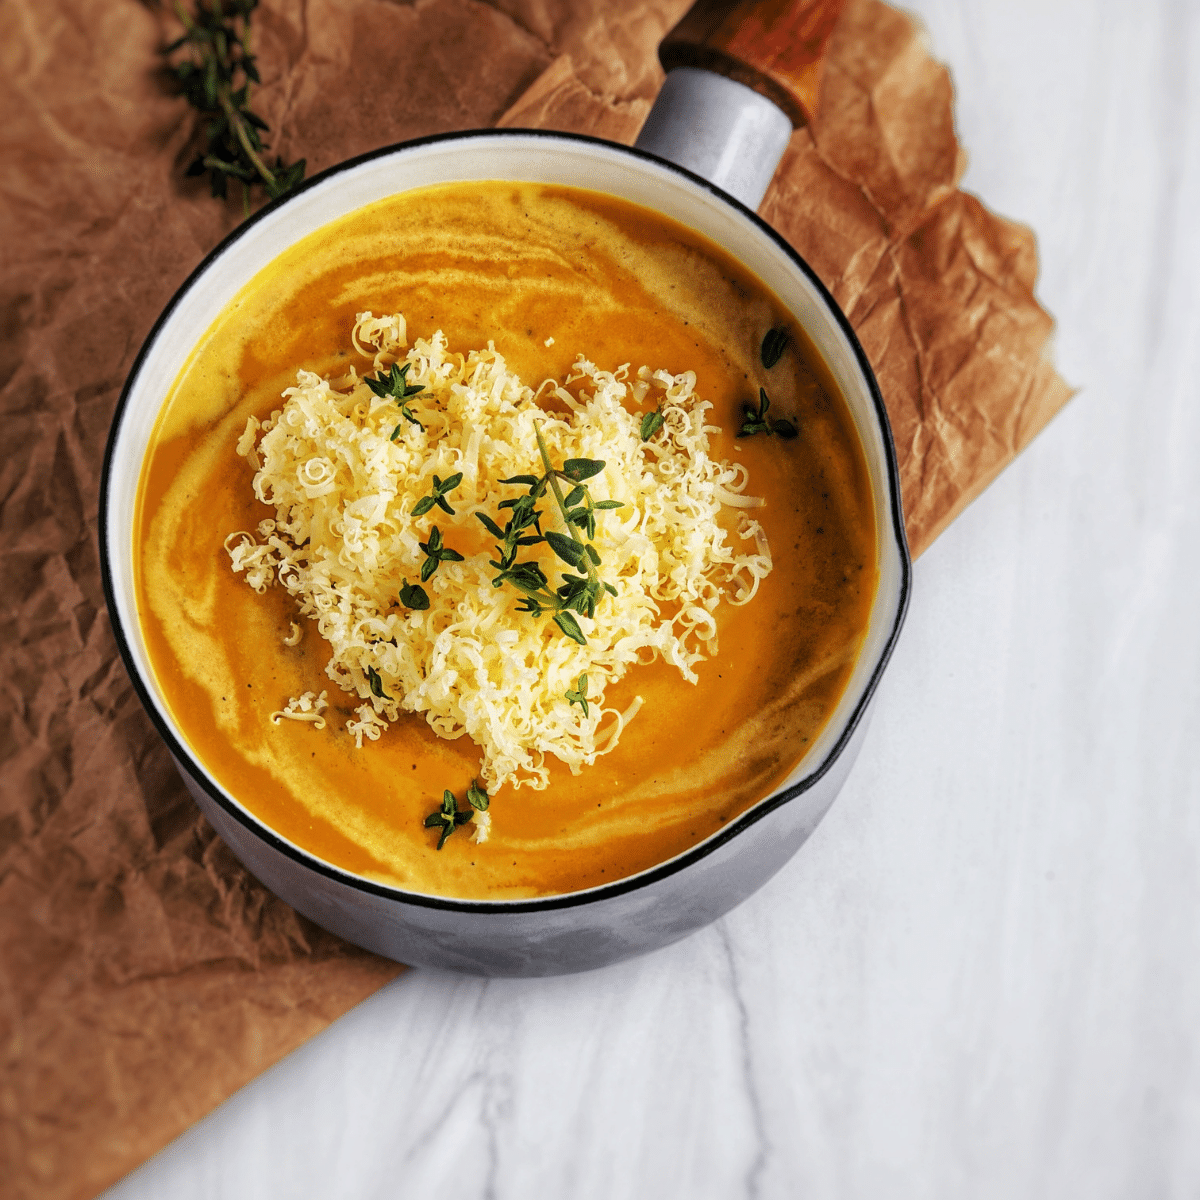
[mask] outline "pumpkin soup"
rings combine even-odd
[[[424,189],[367,207],[300,242],[252,281],[204,336],[165,403],[143,471],[135,547],[142,626],[162,693],[198,758],[222,785],[282,835],[332,863],[421,893],[509,899],[573,891],[636,873],[699,842],[781,783],[831,715],[860,649],[876,584],[874,516],[865,462],[848,412],[799,327],[755,278],[699,234],[623,201],[575,189],[495,182]],[[259,452],[299,394],[324,399],[335,422],[356,411],[377,463],[412,446],[442,465],[403,478],[407,571],[385,577],[387,603],[351,620],[357,646],[351,666],[319,632],[323,617],[312,591],[266,584],[306,562],[315,526],[282,537],[294,506],[275,507]],[[703,436],[712,520],[709,557],[687,597],[657,584],[636,637],[623,625],[625,670],[601,669],[602,622],[630,610],[632,573],[617,551],[644,522],[646,503],[614,473],[618,462],[654,462],[689,421]],[[490,625],[473,631],[478,670],[443,673],[439,686],[452,714],[489,708],[452,694],[487,681],[485,659],[510,669],[514,638],[535,639],[519,669],[546,663],[542,720],[581,750],[563,753],[535,734],[514,768],[487,735],[412,699],[430,673],[404,676],[398,664],[456,579],[458,605],[497,586],[519,602],[489,609]],[[499,367],[523,415],[524,469],[510,472],[512,447],[493,437],[495,465],[470,458],[489,440],[435,387],[430,347],[458,373]],[[328,495],[345,457],[302,451],[286,464],[308,496]],[[319,519],[344,538],[330,562],[364,542],[343,536],[368,511],[387,518],[378,486]],[[541,519],[513,530],[518,503],[540,485]],[[540,552],[542,586],[513,570]],[[695,495],[667,511],[666,530],[695,508]],[[475,837],[447,835],[475,812]]]

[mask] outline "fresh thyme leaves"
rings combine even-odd
[[[463,561],[463,555],[456,551],[444,545],[440,529],[435,525],[431,527],[428,541],[419,543],[420,548],[427,556],[421,567],[420,576],[422,583],[427,582],[437,569],[441,561]]]
[[[447,513],[453,515],[455,511],[445,499],[445,495],[460,485],[463,478],[462,473],[456,473],[443,481],[434,473],[433,478],[433,488],[430,494],[423,497],[413,506],[412,516],[421,516],[428,512],[436,505],[441,508]]]
[[[423,425],[413,414],[407,404],[408,398],[425,390],[423,385],[408,385],[406,378],[412,362],[405,362],[402,366],[393,362],[389,372],[381,372],[378,378],[367,376],[364,381],[373,393],[380,398],[392,398],[398,402],[402,416],[423,430]],[[390,441],[395,441],[403,429],[403,422],[396,425],[390,436]]]
[[[384,690],[381,678],[373,666],[368,666],[367,671],[370,690],[372,694],[378,698],[386,700],[392,699]]]
[[[270,126],[249,107],[250,84],[261,82],[250,47],[250,18],[259,0],[199,0],[192,15],[176,0],[175,11],[186,32],[162,51],[169,56],[187,46],[190,56],[170,66],[189,103],[211,119],[205,128],[206,150],[188,167],[188,175],[209,173],[212,196],[225,199],[229,178],[241,184],[244,213],[250,215],[250,187],[260,184],[271,199],[284,195],[303,180],[305,169],[304,158],[289,166],[277,155],[273,166],[268,166],[264,158],[267,147],[259,134]]]
[[[430,828],[442,826],[436,849],[441,850],[447,839],[458,827],[471,820],[475,809],[473,806],[463,810],[457,809],[457,801],[451,790],[445,789],[441,806],[425,818],[423,826]]]
[[[769,435],[771,431],[765,415],[770,402],[764,389],[760,388],[760,401],[757,413],[751,403],[743,406],[744,419],[737,435],[740,438],[754,435],[760,432],[765,432]]]
[[[789,335],[786,327],[777,327],[768,331],[763,340],[760,351],[760,358],[764,368],[771,369],[778,363],[789,341]]]
[[[469,807],[459,810],[455,794],[448,789],[444,789],[442,804],[425,818],[424,826],[428,828],[440,827],[440,833],[436,848],[441,850],[447,839],[457,828],[470,821],[476,811],[487,812],[489,805],[489,796],[479,785],[477,780],[473,779],[467,790],[466,797]]]
[[[796,438],[798,430],[794,423],[789,420],[781,418],[768,420],[766,415],[770,402],[765,389],[760,387],[760,399],[757,411],[751,403],[743,406],[744,420],[737,434],[738,438],[748,437],[759,433],[776,434],[786,439]]]
[[[534,427],[545,472],[542,476],[520,475],[500,482],[528,487],[525,495],[501,502],[500,507],[511,511],[504,529],[483,512],[475,514],[498,542],[495,559],[489,560],[498,573],[492,580],[494,588],[508,583],[522,594],[519,610],[537,616],[548,612],[563,634],[583,646],[587,641],[573,613],[592,617],[602,591],[617,595],[615,587],[601,580],[595,569],[601,565],[600,555],[590,543],[595,536],[595,512],[623,507],[623,501],[594,501],[584,481],[598,475],[606,466],[603,460],[567,459],[559,470],[552,467],[540,428]],[[545,542],[557,557],[578,572],[574,575],[562,574],[563,585],[551,592],[548,578],[537,561],[516,562],[519,548]],[[551,490],[568,532],[541,531],[542,512],[535,505]],[[561,482],[573,485],[564,497]],[[588,541],[584,542],[577,530],[584,530]]]
[[[557,556],[569,565],[577,569],[586,571],[584,564],[585,550],[590,548],[570,537],[549,530],[544,536],[546,541],[554,551]],[[591,554],[596,555],[594,549]]]
[[[656,409],[644,414],[641,421],[640,430],[641,441],[647,441],[663,427],[665,421],[661,404]]]
[[[572,482],[579,483],[600,473],[606,465],[603,460],[579,459],[569,459],[564,461],[560,476]],[[550,470],[547,452],[539,430],[538,435],[539,448],[548,471]]]
[[[596,536],[595,512],[599,510],[610,510],[623,507],[623,502],[613,500],[593,501],[582,481],[602,471],[605,463],[599,460],[568,460],[564,462],[562,474],[570,481],[576,481],[577,486],[564,498],[558,495],[557,486],[555,491],[569,528],[576,527],[583,530],[590,542]],[[584,549],[596,567],[600,565],[599,557],[593,547],[585,544]]]
[[[392,397],[401,400],[425,390],[423,385],[409,385],[406,376],[413,363],[406,362],[402,365],[394,362],[389,371],[381,374],[379,378],[367,377],[365,381],[374,393],[382,398]]]
[[[406,580],[399,592],[400,603],[413,610],[429,610],[430,602],[427,592],[418,584],[409,584]]]
[[[586,673],[581,673],[575,683],[574,688],[569,690],[564,694],[570,705],[580,704],[584,717],[589,716],[589,708],[587,699],[588,677]]]
[[[565,608],[554,615],[553,620],[563,634],[580,645],[586,646],[587,640],[574,615]]]

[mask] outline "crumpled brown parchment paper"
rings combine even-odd
[[[123,379],[154,318],[202,255],[241,218],[238,205],[213,202],[204,181],[185,180],[197,122],[165,81],[157,49],[173,32],[168,12],[137,0],[2,0],[0,17],[0,404],[10,450],[0,466],[0,570],[4,599],[0,800],[0,1176],[6,1196],[91,1197],[401,970],[343,944],[298,916],[250,879],[198,815],[134,695],[114,646],[101,591],[96,534],[99,473],[107,430]],[[762,213],[808,258],[850,316],[878,375],[894,424],[911,546],[919,554],[1069,398],[1046,353],[1053,323],[1032,296],[1037,267],[1034,237],[956,188],[965,158],[954,136],[951,82],[909,19],[877,0],[851,0],[834,37],[817,126],[796,133]],[[496,124],[566,128],[632,142],[662,80],[654,49],[688,0],[267,0],[254,19],[263,82],[255,104],[272,126],[272,152],[308,159],[310,174],[357,152],[421,134]]]

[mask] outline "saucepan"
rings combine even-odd
[[[747,898],[795,854],[833,802],[862,743],[873,696],[898,636],[909,596],[910,572],[893,444],[881,393],[852,328],[814,272],[755,212],[795,126],[813,110],[824,47],[841,3],[767,1],[731,4],[700,2],[663,43],[661,56],[670,73],[634,148],[587,137],[535,131],[493,130],[427,138],[381,149],[329,169],[248,220],[209,255],[173,298],[144,343],[122,394],[109,439],[103,471],[100,532],[104,582],[115,635],[136,689],[197,803],[233,852],[262,883],[313,921],[354,943],[400,962],[489,975],[546,975],[595,968],[658,948],[705,926]],[[344,214],[398,192],[445,182],[488,178],[579,185],[651,207],[699,231],[741,261],[792,311],[823,359],[850,409],[867,461],[874,501],[879,583],[862,652],[833,718],[785,784],[706,840],[669,860],[606,886],[526,900],[459,900],[413,893],[364,878],[323,861],[274,832],[209,774],[172,718],[156,682],[138,622],[132,544],[139,473],[159,408],[199,336],[250,278],[296,241]]]

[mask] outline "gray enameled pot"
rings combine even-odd
[[[833,802],[863,738],[870,703],[901,626],[909,593],[911,571],[901,514],[898,475],[886,412],[870,367],[844,315],[805,262],[747,206],[704,178],[644,151],[573,135],[501,129],[435,137],[379,150],[328,170],[250,218],[210,254],[169,303],[138,355],[115,414],[103,468],[100,517],[102,569],[114,632],[139,696],[168,746],[192,795],[220,835],[255,876],[302,914],[348,940],[397,961],[488,975],[545,975],[592,969],[663,946],[711,922],[754,892],[796,852]],[[206,773],[162,701],[143,641],[135,602],[132,535],[139,471],[160,406],[195,343],[242,285],[296,240],[350,211],[397,192],[452,180],[519,180],[589,187],[659,210],[708,236],[745,264],[797,317],[831,370],[853,415],[869,466],[875,506],[880,581],[863,652],[830,723],[783,786],[703,843],[660,865],[607,886],[528,901],[463,901],[420,895],[367,880],[325,862],[278,836]],[[732,177],[726,180],[753,204],[759,197]],[[728,165],[736,157],[717,148],[716,159]]]

